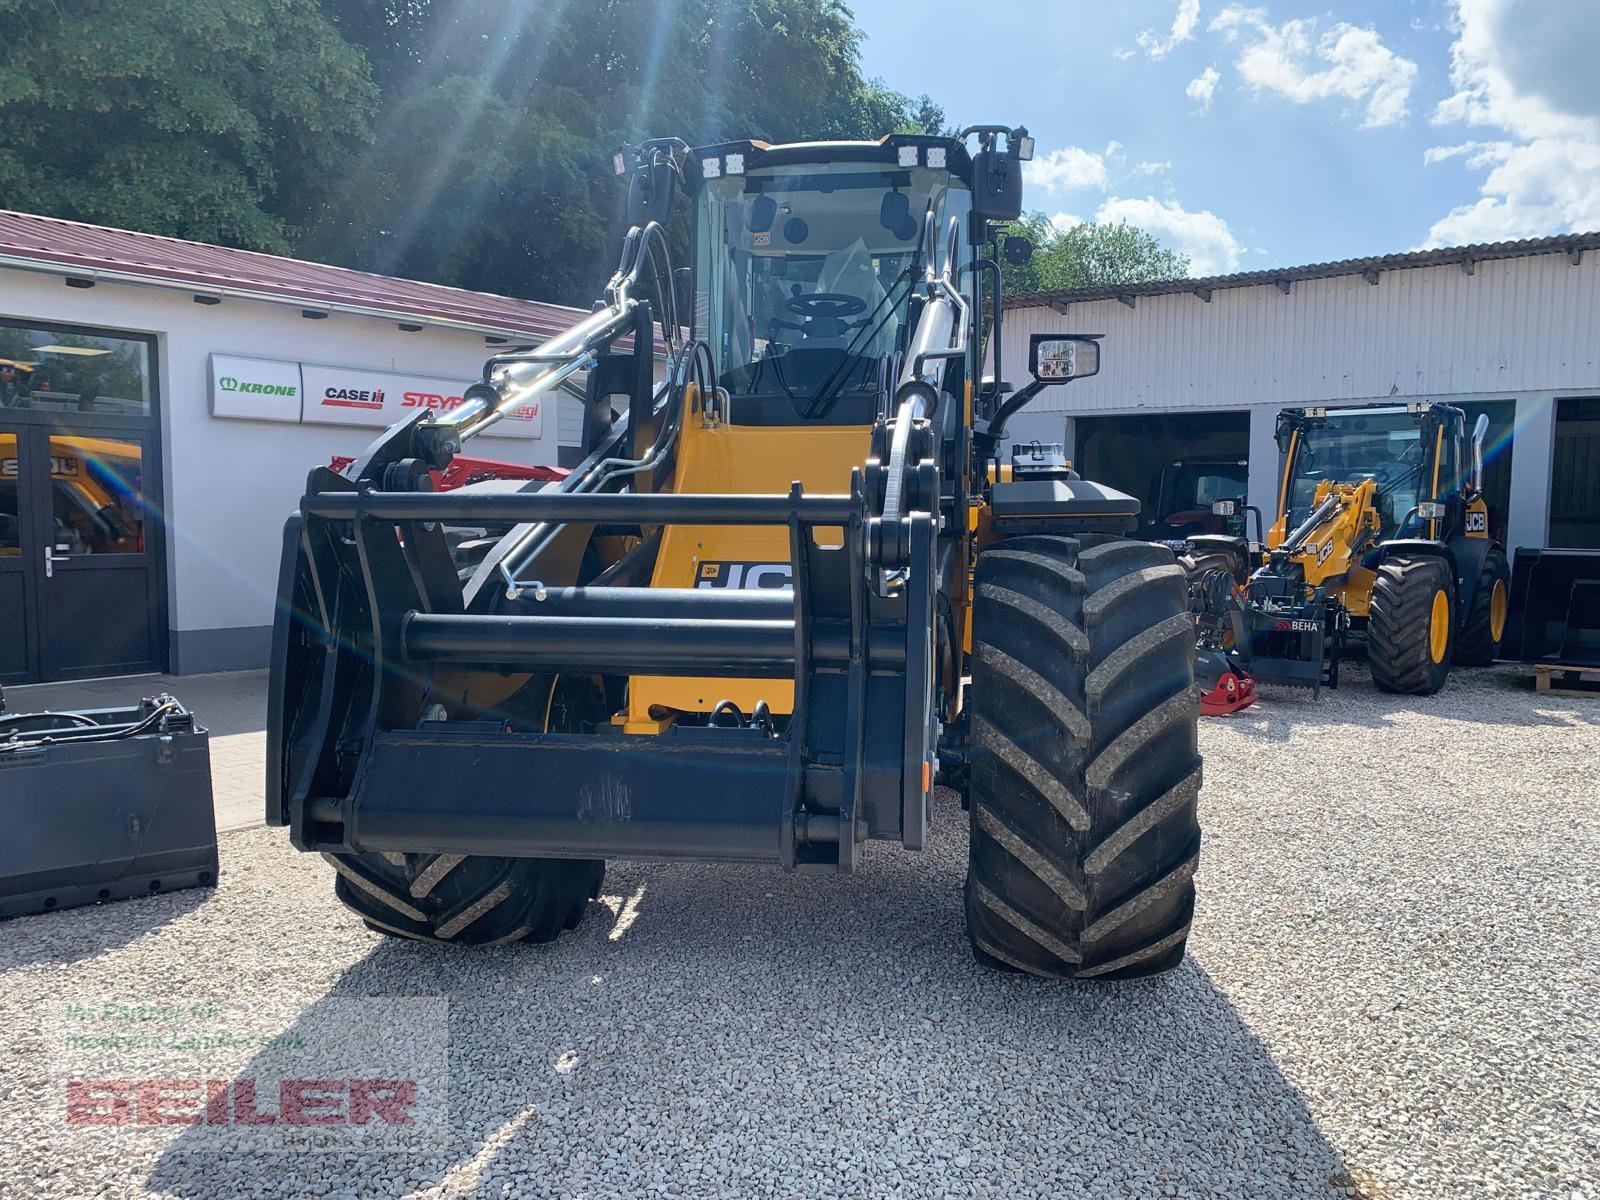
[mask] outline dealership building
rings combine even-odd
[[[0,212],[0,684],[156,671],[188,673],[263,666],[267,662],[283,521],[296,506],[310,468],[360,451],[381,429],[417,407],[448,409],[492,352],[539,342],[584,315],[574,310],[236,250],[16,213]],[[563,441],[577,443],[581,405],[571,412],[521,409],[471,445],[474,455],[530,465],[557,465]]]
[[[1049,389],[1009,424],[1012,439],[1061,442],[1081,473],[1141,498],[1149,531],[1162,531],[1169,513],[1244,494],[1272,520],[1282,462],[1274,438],[1276,413],[1285,407],[1443,401],[1490,418],[1484,478],[1493,531],[1511,547],[1558,546],[1600,548],[1600,233],[1439,250],[1219,277],[1056,292],[1008,301],[1002,353],[1005,379],[1025,379],[1031,332],[1104,334],[1102,372],[1093,378]]]

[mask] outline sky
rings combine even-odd
[[[1026,171],[1024,205],[1064,222],[1126,219],[1189,255],[1195,276],[1247,271],[1436,247],[1600,230],[1600,0],[1269,0],[1255,4],[1188,0],[847,0],[864,32],[863,69],[901,92],[932,94],[953,124],[1024,124],[1038,140],[1037,158]]]

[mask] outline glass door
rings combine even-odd
[[[0,321],[0,683],[61,680],[164,670],[167,659],[159,436],[153,338],[77,327]]]

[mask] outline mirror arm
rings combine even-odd
[[[1006,424],[1010,417],[1034,399],[1048,384],[1044,381],[1036,379],[1011,395],[999,408],[989,423],[987,434],[996,444],[1004,434]]]

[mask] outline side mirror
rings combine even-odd
[[[1033,334],[1030,339],[1029,371],[1038,384],[1055,384],[1096,375],[1100,368],[1100,352],[1099,335],[1075,335]]]
[[[1490,423],[1488,414],[1481,412],[1475,423],[1472,438],[1473,469],[1472,482],[1472,489],[1475,494],[1482,493],[1483,473],[1483,448]]]
[[[1033,256],[1035,247],[1030,239],[1024,236],[1014,235],[1007,235],[1004,240],[1003,247],[1003,255],[1007,263],[1016,266],[1024,265],[1030,261]]]
[[[1293,422],[1286,413],[1280,413],[1277,418],[1275,430],[1275,441],[1280,454],[1287,454],[1292,440],[1294,428]]]
[[[642,165],[633,171],[630,179],[627,212],[629,225],[642,226],[654,221],[664,225],[670,215],[676,182],[676,173],[671,163],[657,157],[655,161]]]

